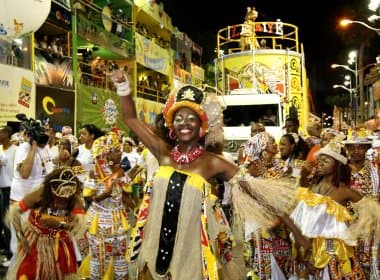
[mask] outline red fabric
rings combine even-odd
[[[59,235],[58,258],[55,262],[56,269],[58,266],[63,274],[63,275],[75,273],[77,268],[75,252],[73,243],[68,233],[63,230],[59,230]],[[37,263],[39,255],[37,248],[38,238],[31,247],[31,251],[26,256],[23,260],[21,264],[17,273],[17,279],[24,275],[29,279],[36,279],[37,271]],[[40,217],[36,211],[32,210],[29,217],[29,221],[34,227],[38,228],[39,234],[40,236],[43,235],[55,240],[58,230],[43,227],[40,221]],[[40,279],[58,279],[58,275],[55,269],[55,276],[51,275],[43,275],[43,271],[40,271]],[[56,259],[54,255],[49,257]],[[24,237],[28,239],[28,235]],[[65,249],[66,246],[67,252]]]
[[[315,153],[320,150],[321,146],[318,144],[317,144],[313,146],[310,150],[307,156],[306,161],[308,161],[312,162],[312,163],[315,167],[317,163],[317,158],[315,157]]]
[[[77,208],[75,209],[74,209],[70,212],[73,214],[85,214],[85,212],[83,208]]]
[[[19,200],[19,205],[20,209],[24,212],[28,210],[28,208],[23,200],[21,200],[20,202]]]

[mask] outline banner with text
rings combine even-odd
[[[171,67],[170,64],[171,58],[168,50],[162,48],[150,40],[139,34],[135,32],[136,40],[136,58],[137,62],[151,69],[161,73],[165,75],[169,76],[170,71]]]
[[[63,126],[67,125],[73,128],[75,127],[74,123],[75,105],[75,92],[56,88],[46,87],[37,86],[36,91],[36,101],[37,99],[36,114],[37,118],[40,119],[49,118],[49,124],[53,127],[55,131],[61,131]]]
[[[32,71],[8,65],[0,64],[0,125],[6,125],[7,121],[17,121],[15,115],[19,113],[23,113],[28,117],[35,118],[35,110],[36,106],[35,89],[34,74]]]

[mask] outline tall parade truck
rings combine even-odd
[[[236,155],[237,150],[241,144],[249,139],[251,132],[251,122],[262,122],[265,126],[266,130],[278,140],[284,132],[284,122],[287,117],[295,117],[299,119],[301,131],[306,132],[305,128],[309,117],[309,87],[306,73],[304,55],[302,47],[298,40],[298,27],[278,20],[273,22],[267,21],[257,23],[256,19],[258,14],[254,7],[248,7],[244,23],[225,27],[217,32],[217,57],[215,61],[215,75],[217,91],[221,102],[225,107],[224,114],[224,126],[225,150]]]

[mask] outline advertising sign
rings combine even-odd
[[[17,121],[15,115],[19,113],[24,113],[28,117],[35,118],[35,106],[36,102],[35,97],[35,89],[34,74],[32,71],[8,65],[0,64],[0,125],[5,125],[9,121]]]
[[[238,88],[246,89],[253,88],[259,93],[275,93],[284,96],[302,92],[301,69],[301,60],[300,55],[293,52],[281,51],[276,52],[265,51],[265,50],[254,56],[246,54],[231,58],[232,59],[227,58],[223,60],[223,64],[226,77],[229,77],[228,81],[233,83],[226,86],[234,89],[237,87],[236,82],[238,82]],[[222,68],[222,63],[219,61],[218,67]]]
[[[170,72],[170,64],[171,58],[168,50],[162,48],[150,40],[136,33],[136,58],[137,62],[151,69],[161,73],[168,76]]]
[[[50,126],[54,128],[55,131],[61,131],[63,126],[67,125],[74,128],[75,102],[75,95],[74,91],[70,91],[56,88],[37,86],[36,92],[37,100],[36,114],[36,118],[41,119],[49,118],[49,122]]]

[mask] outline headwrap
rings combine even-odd
[[[107,134],[96,139],[93,144],[92,149],[92,155],[94,159],[101,158],[103,158],[109,153],[113,150],[119,150],[121,149],[121,145],[118,138],[117,134],[113,132],[108,132]]]
[[[246,146],[245,144],[243,159],[244,157],[244,163],[247,164],[260,158],[260,156],[265,149],[266,149],[269,139],[275,139],[267,132],[259,132],[253,136],[248,140]]]
[[[164,109],[163,113],[165,120],[165,125],[170,129],[172,128],[173,124],[174,115],[177,110],[183,107],[187,107],[193,110],[197,114],[200,119],[202,123],[202,130],[207,133],[208,129],[208,119],[207,115],[202,106],[205,100],[205,96],[204,92],[200,89],[190,85],[186,85],[176,90],[178,91],[174,90],[168,100]]]
[[[201,121],[201,126],[203,134],[206,134],[205,143],[206,146],[215,144],[216,143],[223,143],[223,109],[215,93],[211,92],[206,92],[205,89],[201,89],[191,85],[185,85],[172,91],[168,99],[163,112],[166,127],[170,129],[173,127],[173,121],[175,112],[182,107],[187,107],[193,110],[199,117]]]

